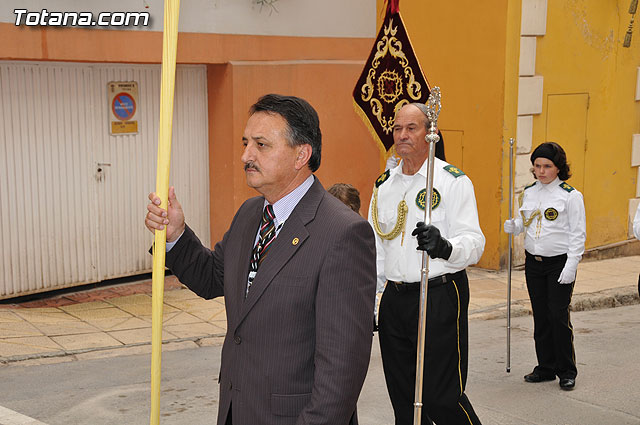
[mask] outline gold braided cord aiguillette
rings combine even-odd
[[[540,210],[536,210],[536,211],[532,213],[528,220],[522,211],[520,211],[523,220],[524,228],[529,227],[529,226],[536,217],[540,220],[541,218],[541,214]],[[524,191],[520,193],[519,198],[519,206],[522,207],[523,200],[524,196]]]
[[[523,212],[521,212],[522,217],[523,219],[523,223],[525,227],[529,227],[529,226],[536,217],[540,220],[541,216],[541,214],[540,210],[535,210],[537,211],[533,212],[529,218],[530,219],[526,219]]]
[[[378,193],[378,188],[375,188],[373,193],[372,212],[372,218],[374,230],[382,239],[391,240],[395,238],[403,232],[405,225],[408,207],[405,201],[403,200],[398,204],[397,221],[393,229],[387,233],[383,233],[380,227],[378,219],[377,197]]]

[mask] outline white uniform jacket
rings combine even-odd
[[[408,211],[404,229],[404,233],[391,240],[382,239],[376,232],[377,272],[378,292],[383,292],[386,280],[410,282],[417,282],[421,280],[422,251],[417,250],[417,238],[411,235],[417,223],[425,218],[424,201],[426,190],[427,160],[415,175],[407,176],[402,173],[402,162],[396,167],[384,173],[378,181],[387,177],[383,183],[378,183],[377,205],[379,229],[384,233],[391,231],[397,222],[398,204],[404,199],[408,206]],[[473,185],[470,179],[458,169],[435,157],[434,168],[434,195],[432,199],[432,211],[431,222],[452,245],[453,249],[449,260],[430,259],[429,268],[429,278],[449,273],[454,273],[478,262],[484,250],[485,238],[480,228]],[[369,221],[373,226],[372,212],[373,196],[369,209]]]
[[[524,246],[526,251],[533,255],[544,256],[555,256],[567,253],[567,265],[577,267],[585,248],[586,232],[586,222],[583,196],[578,190],[557,178],[549,184],[543,184],[537,181],[525,188],[520,209],[520,215],[515,219],[516,227],[515,235],[525,230]],[[529,225],[524,228],[523,215],[525,220],[530,221]]]

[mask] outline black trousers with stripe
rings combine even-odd
[[[432,424],[431,420],[443,425],[472,425],[481,424],[464,392],[467,376],[468,354],[468,318],[469,286],[465,270],[447,276],[447,282],[429,286],[427,304],[427,316],[423,390],[422,424]],[[379,314],[379,335],[384,372],[388,390],[395,414],[395,425],[409,425],[413,424],[419,306],[419,285],[397,285],[388,283],[381,299]]]
[[[568,284],[561,284],[557,281],[566,262],[566,255],[551,257],[535,257],[526,251],[525,270],[525,276],[533,313],[534,323],[534,337],[538,365],[533,370],[544,377],[557,376],[561,378],[576,378],[577,374],[573,341],[574,337],[570,317],[569,307],[575,282]]]

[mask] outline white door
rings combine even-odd
[[[151,269],[151,258],[147,251],[153,237],[143,226],[147,193],[155,189],[155,171],[161,66],[96,64],[28,63],[0,62],[0,229],[3,239],[0,269],[0,299],[7,298],[146,272]],[[177,71],[172,150],[172,181],[189,216],[189,223],[208,245],[209,234],[208,141],[206,89],[206,68],[202,66],[179,66]],[[137,135],[115,136],[109,135],[107,85],[108,81],[137,81],[139,89],[139,131]]]

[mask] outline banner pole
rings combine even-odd
[[[180,0],[165,0],[164,7],[164,23],[161,86],[156,187],[156,194],[161,200],[160,207],[166,210],[168,206],[168,197],[174,96],[179,10]],[[153,254],[152,285],[152,346],[151,369],[151,402],[150,425],[159,425],[160,406],[161,362],[163,307],[164,281],[164,274],[166,254],[166,227],[161,231],[156,230]]]

